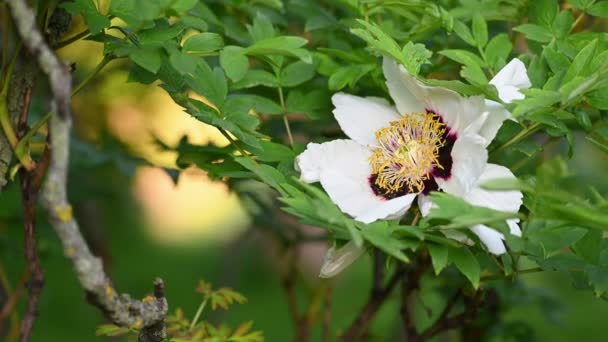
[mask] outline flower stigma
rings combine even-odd
[[[423,192],[425,185],[425,181],[431,177],[431,171],[435,168],[444,169],[438,160],[440,149],[445,145],[446,128],[439,115],[427,112],[428,113],[413,113],[406,115],[398,121],[392,121],[388,127],[381,128],[374,133],[378,144],[369,160],[373,173],[372,186],[384,195],[400,193],[414,193]]]

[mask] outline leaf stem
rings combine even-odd
[[[77,34],[58,43],[54,46],[53,45],[53,49],[57,50],[69,45],[74,42],[79,40],[83,38],[89,34],[89,30],[87,29]]]
[[[192,331],[196,325],[196,324],[202,313],[210,297],[208,295],[201,303],[198,308],[196,313],[191,323],[189,330]]]
[[[509,140],[503,144],[493,149],[492,149],[491,153],[494,153],[519,142],[531,135],[540,129],[542,123],[536,122],[523,130]]]
[[[571,28],[571,30],[575,29],[576,27],[585,16],[585,12],[583,11],[581,11],[581,12],[576,19],[573,24]]]
[[[480,281],[483,281],[496,280],[508,277],[513,277],[522,274],[536,273],[545,271],[545,270],[539,267],[533,267],[535,268],[526,269],[514,272],[515,273],[511,276],[507,276],[502,274],[494,274],[480,277]]]
[[[101,70],[104,67],[113,59],[110,55],[105,55],[98,65],[95,68],[91,74],[90,74],[77,85],[72,92],[71,96],[74,96],[88,84]]]
[[[290,145],[293,149],[294,142],[290,126],[289,121],[287,117],[288,112],[285,103],[282,87],[279,86],[278,89],[280,103],[283,113],[283,120],[286,131]]]
[[[230,143],[232,145],[242,154],[242,156],[247,158],[251,160],[255,165],[259,165],[256,160],[249,155],[230,135],[226,130],[220,127],[216,127],[220,132]]]

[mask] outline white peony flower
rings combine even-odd
[[[481,96],[464,97],[449,89],[426,86],[410,75],[405,68],[389,58],[384,58],[383,69],[389,92],[396,106],[381,98],[356,96],[342,93],[335,94],[331,99],[335,108],[333,113],[343,131],[351,139],[341,139],[319,144],[310,142],[304,152],[297,157],[296,166],[300,171],[302,180],[309,183],[319,182],[332,200],[344,213],[365,224],[384,219],[395,219],[403,216],[417,196],[422,215],[427,215],[433,205],[428,194],[433,191],[442,191],[458,196],[475,205],[508,212],[517,212],[522,202],[522,194],[518,191],[485,191],[478,185],[490,179],[515,177],[506,167],[487,163],[488,156],[487,147],[494,138],[500,126],[511,114],[499,103],[485,99]],[[518,90],[531,86],[524,64],[519,60],[514,58],[489,82],[497,88],[499,96],[505,103],[525,97]],[[321,272],[321,277],[331,277],[346,267],[362,254],[362,249],[350,242],[339,250],[330,249]],[[500,254],[506,252],[502,234],[484,224],[470,227],[491,253]],[[507,221],[513,235],[522,235],[515,219]],[[452,230],[447,236],[466,242],[466,235]]]

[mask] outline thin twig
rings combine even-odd
[[[105,55],[103,58],[89,75],[88,75],[76,86],[72,92],[72,96],[76,95],[78,93],[97,75],[112,59],[113,58],[109,55]]]
[[[33,327],[34,322],[37,316],[37,309],[38,303],[44,282],[44,275],[38,257],[36,231],[36,204],[39,188],[34,188],[32,182],[34,174],[22,168],[20,177],[23,211],[24,209],[25,247],[25,255],[31,277],[30,282],[28,287],[29,293],[26,310],[23,317],[20,341],[25,342],[29,341]]]
[[[328,281],[325,291],[324,304],[323,316],[322,333],[322,342],[330,342],[330,333],[331,311],[331,304],[332,290],[331,286]]]
[[[34,162],[32,170],[24,169],[20,169],[20,184],[21,188],[24,224],[24,229],[25,255],[31,277],[29,285],[29,293],[26,310],[24,314],[21,331],[21,342],[29,341],[33,327],[37,314],[38,301],[44,284],[44,276],[38,256],[36,232],[36,204],[40,188],[40,183],[35,181],[43,176],[40,175],[45,173],[47,164],[36,165]],[[26,90],[23,107],[18,120],[18,136],[21,140],[27,133],[27,124],[31,95],[31,88]]]
[[[68,45],[85,37],[89,34],[89,30],[87,29],[75,35],[60,42],[53,46],[53,49],[57,50],[62,48]]]

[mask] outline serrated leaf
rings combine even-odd
[[[100,32],[105,28],[110,26],[110,22],[109,18],[100,13],[97,8],[93,0],[81,0],[73,2],[61,2],[60,6],[64,8],[71,14],[82,14],[85,20],[87,26],[92,34],[96,34]]]

